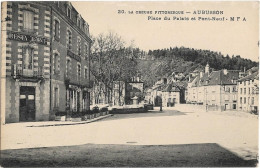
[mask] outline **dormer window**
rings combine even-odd
[[[81,27],[81,15],[79,13],[77,16],[77,25],[80,29]]]
[[[70,19],[71,17],[71,10],[68,6],[67,8],[67,15]]]
[[[77,25],[80,29],[80,18],[77,18]]]
[[[68,16],[71,20],[71,15],[72,7],[70,2],[66,2],[66,10],[67,18]]]

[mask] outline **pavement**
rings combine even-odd
[[[7,166],[115,166],[191,166],[256,166],[258,157],[258,117],[251,114],[246,114],[239,112],[233,114],[229,112],[225,113],[206,112],[198,109],[194,106],[178,106],[171,108],[164,108],[161,113],[157,107],[152,111],[144,113],[126,114],[117,114],[99,121],[86,124],[40,127],[29,127],[24,123],[5,124],[2,128],[1,158],[2,165]]]

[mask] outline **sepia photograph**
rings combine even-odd
[[[259,118],[259,1],[136,1],[1,1],[1,21],[0,112],[0,167],[258,167],[259,151]]]

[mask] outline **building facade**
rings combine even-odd
[[[248,112],[258,112],[259,108],[258,109],[259,101],[259,72],[256,72],[252,74],[249,74],[246,76],[238,80],[238,110]]]
[[[2,69],[1,73],[2,81],[2,87],[4,94],[1,95],[1,106],[5,106],[2,112],[2,123],[6,123],[24,121],[34,121],[47,120],[49,119],[50,79],[50,41],[51,33],[50,29],[51,15],[51,8],[47,5],[43,3],[13,2],[2,2],[2,33],[1,31],[2,38]],[[5,98],[5,102],[3,102],[3,98]]]
[[[1,119],[2,123],[49,120],[53,118],[56,111],[63,111],[67,110],[76,111],[81,111],[88,108],[89,104],[88,98],[89,96],[89,60],[88,62],[89,49],[91,41],[89,37],[88,26],[69,2],[12,2],[2,2],[2,55],[1,60],[2,64],[1,69],[1,85],[3,90],[1,92]]]
[[[237,108],[237,82],[239,78],[239,71],[232,70],[228,70],[224,69],[225,70],[214,71],[210,72],[209,68],[209,64],[205,68],[205,72],[202,72],[189,82],[187,91],[188,93],[187,99],[187,103],[197,104],[205,106],[206,110],[221,110],[219,111],[228,110],[236,110]]]
[[[166,86],[162,91],[162,106],[167,107],[172,107],[176,105],[174,104],[180,104],[180,90],[178,86],[174,85],[174,83],[172,82]]]
[[[89,66],[90,62],[89,60],[91,40],[89,36],[89,25],[73,7],[70,2],[60,1],[53,2],[49,2],[52,7],[52,13],[51,18],[52,22],[51,51],[51,75],[50,92],[51,96],[50,109],[50,113],[53,118],[55,112],[59,111],[76,112],[81,112],[89,109],[90,103],[90,93],[91,91]]]

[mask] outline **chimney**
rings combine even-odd
[[[209,73],[209,64],[207,62],[207,65],[205,67],[205,73]]]
[[[201,71],[200,73],[200,77],[201,79],[204,73]]]
[[[227,69],[223,69],[224,76],[225,74],[226,76],[228,72]]]

